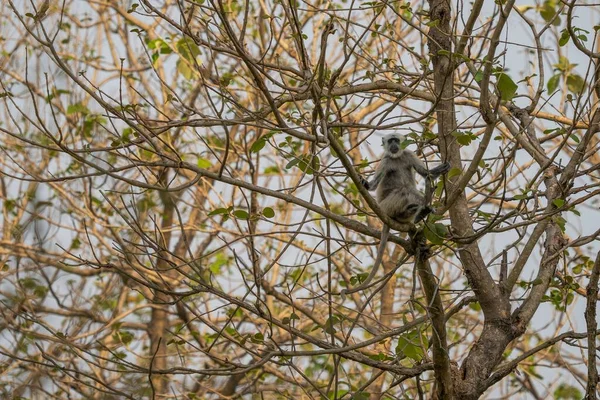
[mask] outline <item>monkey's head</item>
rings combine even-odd
[[[389,156],[393,158],[398,157],[401,153],[401,148],[400,144],[404,141],[404,136],[395,133],[385,135],[382,139],[382,144],[384,149],[384,153]]]

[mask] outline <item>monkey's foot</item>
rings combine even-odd
[[[428,244],[424,243],[418,243],[417,246],[417,254],[424,259],[429,259],[432,255],[431,248]]]
[[[414,223],[416,224],[423,220],[432,212],[433,212],[433,208],[429,206],[425,206],[421,208],[421,209],[415,217]]]

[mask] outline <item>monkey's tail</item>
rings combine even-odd
[[[364,290],[370,286],[370,283],[376,274],[382,262],[383,255],[384,253],[389,236],[390,231],[390,227],[385,223],[383,226],[380,243],[379,245],[375,263],[371,271],[367,277],[360,285],[355,287],[351,289],[343,289],[340,293],[343,302],[347,294],[349,294]]]
[[[385,251],[386,245],[388,241],[390,231],[390,227],[386,224],[384,224],[382,229],[382,233],[380,243],[378,249],[378,253],[372,271],[366,280],[370,280],[369,281],[373,278],[382,262],[383,255]]]

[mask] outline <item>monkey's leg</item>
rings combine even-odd
[[[422,202],[422,206],[417,213],[414,220],[415,224],[425,219],[433,210],[431,206],[432,199],[433,195],[433,188],[432,181],[431,177],[426,177],[425,182],[425,197],[421,196]]]

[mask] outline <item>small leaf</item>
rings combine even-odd
[[[427,339],[424,334],[423,336],[418,330],[414,330],[399,336],[397,345],[395,350],[397,355],[403,355],[416,361],[420,361],[424,355],[424,351],[422,345],[426,347],[427,345]]]
[[[275,165],[271,166],[270,166],[264,169],[264,174],[268,174],[266,175],[273,174],[277,174],[281,172],[279,166]]]
[[[196,72],[195,70],[190,67],[190,65],[183,60],[179,59],[177,63],[177,71],[187,80],[191,80]]]
[[[570,137],[571,139],[577,143],[581,142],[580,141],[579,137],[575,134],[571,134]]]
[[[276,215],[275,214],[274,210],[270,207],[265,207],[263,210],[263,216],[265,216],[267,218],[272,218]]]
[[[251,341],[256,344],[260,344],[264,342],[264,336],[262,333],[258,332],[251,337]]]
[[[483,71],[480,70],[475,74],[474,79],[477,83],[480,83],[483,79]]]
[[[87,107],[80,103],[75,103],[77,104],[69,105],[67,108],[67,115],[68,115],[76,113],[81,113],[85,115],[90,113],[89,109]]]
[[[567,78],[566,83],[567,81],[567,86],[570,91],[574,93],[580,93],[584,90],[585,86],[585,82],[581,76],[577,74],[570,74]]]
[[[559,40],[559,46],[561,47],[565,46],[568,42],[570,38],[570,35],[568,30],[566,29],[564,29]]]
[[[200,168],[206,169],[211,167],[212,165],[212,163],[208,160],[204,158],[198,158],[197,165]]]
[[[334,326],[336,324],[340,322],[338,317],[334,315],[333,317],[328,318],[325,324],[324,329],[325,332],[331,334],[335,334],[337,331]]]
[[[247,211],[241,210],[235,210],[233,213],[234,216],[238,219],[247,220],[249,217],[249,215]]]
[[[561,74],[556,74],[549,79],[547,85],[548,92],[551,94],[556,90],[559,84],[560,80]]]
[[[455,176],[461,175],[462,171],[460,168],[453,168],[448,172],[447,177],[449,179]]]
[[[558,208],[562,207],[565,203],[565,200],[561,199],[555,199],[552,201],[554,205]]]
[[[542,17],[546,22],[550,22],[555,17],[556,13],[556,2],[554,1],[545,1],[542,7],[541,6],[540,14]],[[554,27],[555,26],[559,26],[560,24],[560,19],[558,16],[553,22]]]
[[[313,174],[320,169],[320,162],[319,158],[315,155],[316,156],[305,154],[307,155],[303,155],[296,166],[304,172],[309,175]]]
[[[290,161],[286,164],[285,169],[289,169],[291,168],[300,162],[300,159],[296,158],[294,158],[294,159]]]
[[[266,141],[263,136],[253,143],[250,149],[250,152],[253,153],[258,153],[261,149],[265,147],[266,143]]]
[[[432,244],[439,245],[443,244],[443,243],[448,231],[446,226],[441,223],[436,223],[434,224],[426,224],[423,232],[425,236]]]
[[[178,41],[176,45],[177,50],[181,56],[185,59],[190,62],[194,62],[199,55],[201,55],[201,52],[198,46],[192,38],[186,36]]]
[[[501,95],[501,99],[505,101],[510,101],[515,96],[518,86],[508,75],[504,73],[500,73],[498,76],[498,80],[497,85]]]
[[[218,209],[211,211],[208,215],[208,216],[221,215],[228,214],[229,212],[229,210],[225,208],[218,208]]]
[[[477,139],[476,135],[470,131],[456,131],[451,134],[457,139],[457,142],[462,146],[466,146],[470,145],[472,141]]]

